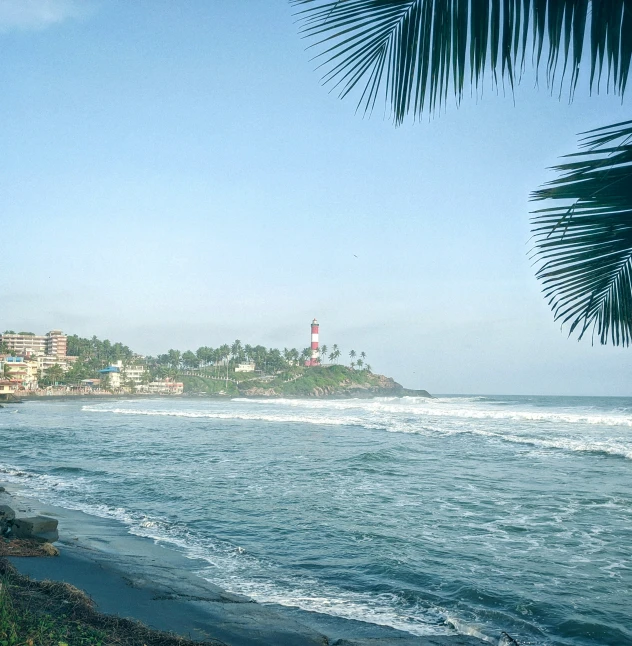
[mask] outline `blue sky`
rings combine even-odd
[[[0,0],[0,216],[4,237],[0,283],[0,327],[43,332],[51,328],[119,340],[146,354],[233,341],[302,348],[308,344],[310,319],[319,317],[323,342],[367,353],[372,367],[408,385],[440,393],[475,393],[632,395],[630,351],[571,340],[553,319],[529,261],[529,192],[553,176],[547,169],[563,154],[575,150],[577,132],[629,118],[629,106],[606,94],[590,97],[584,86],[570,105],[526,77],[514,96],[490,89],[425,121],[396,128],[377,109],[369,119],[356,114],[354,100],[340,101],[322,85],[286,0],[228,2],[147,0]]]

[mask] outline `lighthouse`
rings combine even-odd
[[[311,324],[311,358],[309,362],[309,366],[315,366],[319,364],[319,326],[318,321],[314,318]]]

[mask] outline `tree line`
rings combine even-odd
[[[134,352],[125,344],[95,337],[85,338],[70,334],[67,338],[67,356],[78,357],[66,371],[59,365],[50,366],[39,378],[42,385],[78,383],[83,380],[97,377],[100,370],[121,361],[123,366],[144,366],[146,370],[144,377],[146,382],[167,377],[175,377],[183,371],[199,371],[206,374],[222,377],[234,372],[238,364],[251,363],[264,375],[276,374],[305,364],[313,356],[310,346],[300,350],[293,348],[267,348],[261,345],[244,344],[238,339],[231,344],[224,344],[217,347],[201,346],[196,351],[171,349],[166,353],[155,356],[141,356]],[[343,354],[338,345],[334,343],[330,349],[326,344],[319,347],[320,364],[339,364]],[[352,350],[348,353],[350,368],[371,371],[371,367],[366,361],[366,353]]]

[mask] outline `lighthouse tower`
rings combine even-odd
[[[314,318],[311,324],[311,358],[309,362],[309,366],[314,366],[319,365],[319,326],[318,321]]]

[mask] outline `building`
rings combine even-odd
[[[45,374],[48,369],[56,365],[60,366],[64,371],[68,371],[73,363],[79,358],[77,357],[62,357],[51,355],[38,355],[33,358],[37,363],[40,374]]]
[[[4,379],[0,379],[0,399],[6,399],[10,398],[10,396],[14,394],[16,388],[13,381]]]
[[[139,386],[143,383],[145,374],[147,372],[144,366],[140,365],[136,365],[122,366],[122,362],[118,361],[117,364],[121,369],[121,374],[125,384],[129,384],[129,382],[133,382],[135,386]]]
[[[183,393],[184,387],[183,382],[176,382],[169,378],[165,378],[151,382],[148,384],[142,385],[139,389],[140,392],[144,392],[152,394],[169,394],[174,395]]]
[[[255,372],[256,367],[255,362],[251,361],[243,363],[240,363],[235,366],[235,372]]]
[[[60,330],[53,330],[44,335],[7,333],[0,334],[0,345],[3,343],[12,354],[24,356],[39,355],[45,355],[61,357],[65,357],[67,352],[67,336]]]
[[[320,364],[319,357],[319,326],[318,321],[314,318],[311,324],[311,358],[305,362],[305,366],[317,366]]]
[[[30,390],[37,389],[38,371],[38,365],[36,361],[32,361],[20,356],[4,356],[4,369],[5,377],[9,379],[15,386]]]
[[[111,389],[117,389],[121,387],[121,372],[119,366],[110,366],[106,368],[99,371],[99,373],[101,376],[101,383],[106,384],[106,388]]]
[[[145,367],[141,365],[132,365],[124,366],[122,361],[120,360],[114,364],[104,369],[99,371],[102,377],[107,377],[109,387],[115,389],[129,387],[133,382],[133,387],[137,388],[143,384],[144,378],[146,371]]]
[[[51,356],[66,357],[67,351],[67,336],[63,334],[61,330],[52,330],[45,335],[46,343],[46,350],[45,354]]]

